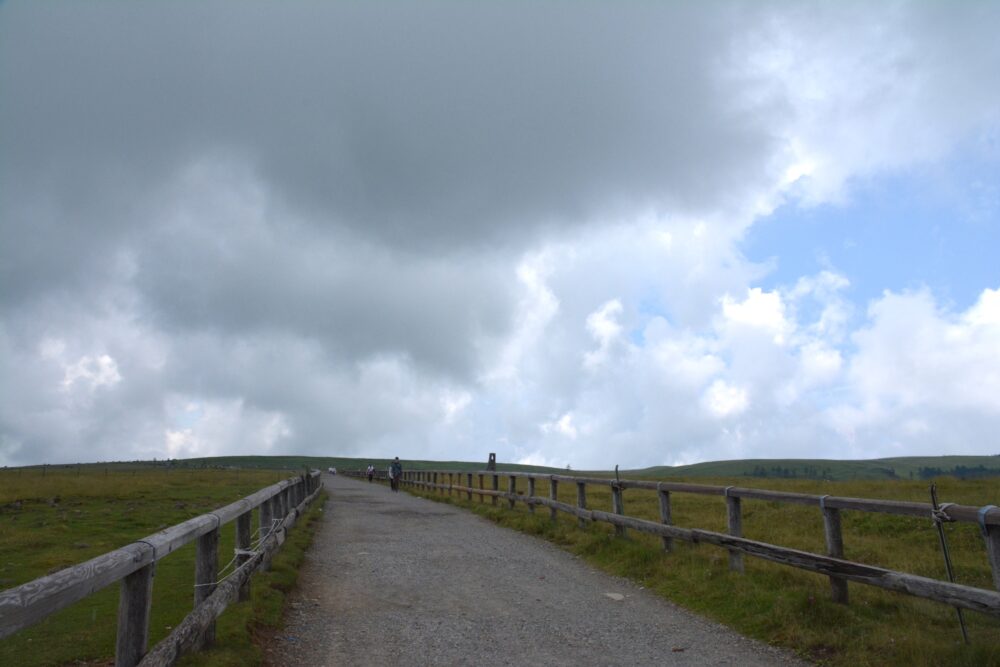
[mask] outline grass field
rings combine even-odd
[[[659,539],[636,534],[617,540],[607,524],[577,530],[575,518],[562,517],[553,525],[545,508],[531,516],[521,504],[515,511],[452,498],[443,499],[471,507],[496,521],[550,539],[607,571],[634,579],[674,601],[769,643],[793,648],[806,657],[833,665],[1000,665],[1000,620],[966,611],[973,646],[962,646],[953,608],[852,583],[849,607],[830,603],[827,578],[745,557],[747,575],[730,574],[725,550],[677,542],[674,553],[662,554]],[[0,470],[0,588],[8,588],[100,554],[244,496],[306,467],[358,468],[368,460],[301,457],[236,457],[176,462],[72,465]],[[111,586],[33,627],[0,642],[0,665],[106,664],[113,651],[118,586]],[[843,524],[846,558],[943,580],[946,576],[933,524],[928,520],[844,511]],[[259,657],[247,629],[280,622],[282,594],[291,584],[309,536],[305,530],[264,585],[254,585],[254,605],[237,605],[219,621],[220,648],[187,663],[219,665],[253,664]],[[816,508],[743,500],[744,535],[750,538],[822,553],[824,549],[822,519]],[[848,482],[756,478],[742,474],[731,477],[691,477],[690,481],[834,495],[928,501],[927,482],[867,479]],[[193,543],[157,563],[150,645],[165,636],[193,606]],[[974,525],[946,525],[959,582],[988,588],[992,585],[983,542]],[[681,526],[725,531],[725,507],[722,498],[674,493],[674,522]],[[996,479],[964,480],[938,478],[941,502],[1000,505],[1000,486]],[[655,493],[630,489],[624,493],[626,514],[657,520],[658,508]],[[407,469],[476,469],[475,465],[458,462],[406,462]],[[611,509],[609,490],[588,487],[589,507]],[[905,460],[918,468],[943,465],[942,458]],[[232,553],[233,530],[224,530],[220,554]],[[561,485],[559,499],[575,504],[575,486]],[[548,495],[547,483],[539,479],[535,493]],[[566,472],[522,465],[514,470]],[[627,476],[653,477],[648,469]],[[742,471],[752,470],[753,462],[743,462]],[[699,475],[714,468],[702,463]]]
[[[0,471],[0,588],[9,588],[101,554],[160,530],[234,501],[289,476],[288,472],[257,470],[180,470],[145,466],[92,466],[77,467],[41,469]],[[103,664],[114,654],[118,585],[112,585],[31,627],[0,641],[0,665],[25,665]],[[193,607],[194,547],[192,543],[156,563],[150,634],[150,647],[165,636]],[[290,575],[294,581],[295,568],[278,563],[267,584],[255,587],[254,598],[266,607],[273,586],[279,593]],[[229,561],[234,544],[235,525],[224,526],[220,542],[220,567]],[[237,611],[220,626],[220,638],[233,634],[238,617],[253,614],[252,610]],[[286,558],[294,557],[294,544]]]
[[[495,508],[487,497],[485,504],[433,493],[419,494],[470,508],[497,522],[551,540],[608,572],[629,578],[679,604],[732,627],[746,635],[797,651],[802,656],[828,665],[940,665],[971,666],[1000,665],[1000,619],[966,611],[972,646],[963,646],[954,608],[858,584],[851,584],[849,606],[832,603],[826,577],[744,556],[746,575],[729,573],[727,551],[708,545],[693,545],[676,541],[673,553],[663,554],[660,539],[631,532],[626,540],[614,537],[611,526],[599,523],[580,530],[576,519],[562,515],[554,524],[548,518],[548,508],[538,508],[532,516],[521,503],[512,511],[502,499]],[[946,576],[936,531],[930,520],[846,511],[842,513],[846,559],[945,580]],[[817,508],[762,501],[743,500],[743,530],[748,538],[825,554],[822,518]],[[928,501],[928,486],[922,482],[896,481],[817,482],[802,480],[760,480],[741,478],[696,479],[701,482],[843,496]],[[958,582],[985,588],[993,587],[983,541],[975,525],[946,525]],[[726,532],[726,510],[722,498],[672,493],[673,518],[676,525]],[[995,480],[962,481],[944,478],[937,480],[942,501],[973,505],[1000,504],[1000,487]],[[656,492],[631,489],[624,492],[625,514],[659,520]],[[610,490],[588,486],[588,507],[611,510]],[[558,488],[560,501],[576,504],[575,485],[563,484]],[[535,494],[548,495],[548,483],[538,480]],[[518,480],[519,492],[526,492],[526,481]]]

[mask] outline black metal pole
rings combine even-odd
[[[950,582],[955,584],[955,579],[952,564],[944,530],[941,519],[938,513],[939,509],[936,490],[936,484],[931,484],[930,491],[934,516],[934,521],[937,528],[938,534],[944,557],[948,576]],[[969,640],[963,614],[963,610],[955,606],[963,638],[965,644],[969,644]]]

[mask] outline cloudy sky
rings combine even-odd
[[[299,454],[478,460],[495,451],[500,459],[589,469],[763,457],[869,458],[906,455],[1000,452],[1000,2],[794,3],[192,3],[6,2],[0,5],[0,465],[238,454]]]

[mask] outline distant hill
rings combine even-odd
[[[815,459],[753,459],[729,461],[707,462],[683,466],[660,466],[620,472],[624,476],[666,478],[727,477],[848,480],[901,479],[925,479],[948,475],[961,478],[1000,477],[1000,455],[983,456],[902,457],[854,461]],[[174,464],[179,466],[208,467],[220,466],[246,468],[290,469],[315,468],[361,469],[372,463],[378,468],[387,467],[390,460],[337,457],[273,456],[236,456],[178,460]],[[485,462],[441,461],[421,461],[405,460],[405,467],[411,470],[473,470],[485,468]],[[566,473],[565,469],[498,462],[498,470],[549,473]],[[587,471],[596,474],[610,474],[610,471]]]
[[[694,478],[763,478],[832,480],[919,480],[950,475],[962,479],[1000,477],[1000,455],[982,456],[904,457],[864,460],[788,459],[755,459],[707,462],[683,466],[661,466],[619,471],[623,477],[669,479]],[[363,469],[370,463],[383,470],[388,467],[390,459],[372,458],[293,456],[225,456],[217,457],[108,463],[64,464],[28,467],[57,469],[95,466],[134,469],[169,467],[182,468],[243,468],[278,470],[326,469],[331,466],[344,470]],[[450,461],[404,460],[406,470],[481,470],[485,468],[485,461]],[[566,474],[568,469],[507,463],[500,461],[497,466],[500,471]],[[613,475],[613,471],[579,471],[575,473],[597,476]]]
[[[709,462],[673,467],[664,466],[628,471],[629,474],[647,477],[740,477],[845,480],[908,479],[928,479],[939,476],[949,475],[961,478],[974,478],[1000,476],[1000,455],[990,456],[963,456],[905,457],[865,460],[779,459],[755,459]]]
[[[380,469],[388,468],[391,459],[381,458],[315,457],[303,456],[227,456],[221,457],[182,459],[174,461],[174,465],[185,467],[213,467],[218,466],[244,468],[283,469],[293,470],[307,467],[325,470],[329,467],[347,470],[365,469],[369,463]],[[485,469],[486,461],[474,462],[415,460],[403,460],[405,469],[412,470],[472,470]],[[502,471],[541,472],[550,473],[565,472],[564,469],[498,462],[497,468]]]

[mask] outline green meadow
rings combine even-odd
[[[829,665],[1000,665],[1000,619],[965,611],[972,645],[962,645],[954,608],[853,583],[848,607],[831,603],[827,578],[744,556],[746,575],[730,574],[725,550],[676,541],[673,553],[663,553],[659,538],[632,533],[625,539],[615,537],[610,526],[598,523],[579,529],[575,518],[563,516],[551,523],[546,507],[530,514],[522,503],[510,511],[505,501],[468,502],[463,495],[422,494],[471,509],[499,523],[546,538],[611,573],[630,578],[670,600],[766,642],[791,649],[810,660]],[[184,461],[52,466],[0,470],[0,588],[8,588],[88,559],[235,500],[308,467],[354,469],[367,465],[368,459],[305,457],[233,457]],[[800,461],[730,462],[622,473],[627,477],[745,486],[809,493],[928,502],[928,480],[908,479],[911,470],[995,465],[996,457],[936,457],[893,461],[893,477],[878,474],[888,461],[844,462]],[[118,591],[115,584],[0,643],[0,665],[106,665],[113,654]],[[187,665],[258,665],[261,644],[281,623],[284,594],[294,586],[298,566],[312,537],[309,527],[320,513],[319,503],[292,533],[268,572],[255,575],[252,602],[233,605],[219,621],[217,648],[184,660]],[[936,531],[930,520],[846,511],[842,513],[846,558],[943,580],[946,576]],[[743,500],[744,536],[823,554],[825,547],[819,509],[764,501]],[[193,607],[193,543],[157,563],[150,644],[164,637]],[[959,583],[991,588],[992,584],[984,544],[975,525],[947,524],[946,529]],[[725,531],[726,513],[722,498],[673,493],[673,517],[676,525]],[[940,500],[971,505],[1000,504],[998,480],[937,477]],[[630,489],[623,494],[628,515],[658,520],[658,503],[654,492]],[[752,471],[794,469],[808,474],[825,463],[832,477],[853,481],[757,477]],[[406,469],[469,470],[484,466],[460,462],[405,461]],[[588,507],[611,510],[610,490],[588,485]],[[220,565],[229,561],[235,533],[228,525],[221,536]],[[501,471],[567,472],[557,469],[499,464]],[[575,484],[561,484],[558,498],[575,504]],[[548,495],[548,482],[538,479],[536,494]],[[518,492],[527,493],[527,480],[518,479]],[[735,471],[732,475],[704,476],[719,470]]]
[[[177,469],[150,465],[95,465],[0,470],[0,588],[10,588],[107,552],[152,533],[227,504],[291,475],[286,471]],[[119,586],[113,584],[33,626],[0,641],[0,665],[110,664],[114,651]],[[217,664],[251,664],[256,648],[247,640],[254,629],[280,624],[283,593],[293,587],[297,572],[297,562],[308,543],[308,519],[300,522],[274,560],[271,572],[254,576],[252,604],[233,605],[219,620],[219,649],[212,653]],[[194,542],[158,561],[155,572],[149,646],[163,638],[193,608]],[[220,542],[220,568],[230,561],[234,548],[235,524],[224,526]]]
[[[610,525],[597,523],[579,529],[576,518],[562,515],[552,523],[548,508],[538,507],[533,515],[521,502],[512,511],[505,500],[466,501],[465,494],[414,493],[466,507],[500,524],[548,539],[608,572],[628,578],[674,602],[727,625],[748,636],[789,649],[810,660],[835,666],[880,665],[929,665],[969,666],[1000,665],[1000,619],[965,610],[971,645],[963,645],[954,608],[860,584],[850,584],[850,605],[832,603],[828,577],[744,556],[745,575],[729,572],[727,551],[710,545],[694,545],[675,540],[672,553],[663,553],[661,538],[630,532],[625,539],[616,537]],[[858,512],[842,511],[846,559],[945,580],[946,572],[935,526],[931,520]],[[825,554],[822,516],[818,508],[743,499],[743,533],[748,538]],[[739,478],[690,478],[698,483],[744,486],[805,493],[929,502],[927,482],[865,480],[850,482]],[[976,525],[945,524],[958,582],[989,589],[993,586],[984,543]],[[721,497],[671,493],[674,524],[726,532],[726,505]],[[1000,504],[1000,487],[996,479],[960,480],[948,477],[937,479],[940,501],[972,505]],[[656,492],[631,489],[624,491],[625,514],[659,521]],[[588,507],[611,511],[611,490],[587,485]],[[557,488],[560,501],[576,504],[576,485],[563,483]],[[536,495],[549,495],[548,482],[537,480]],[[517,481],[518,493],[527,493],[527,480]],[[501,489],[507,490],[507,479],[501,478]]]

